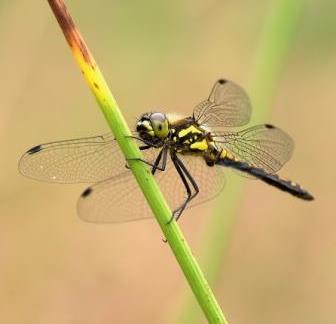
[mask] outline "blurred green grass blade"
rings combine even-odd
[[[270,108],[283,71],[286,64],[286,59],[290,50],[293,41],[295,37],[297,28],[304,10],[305,4],[305,0],[298,0],[294,1],[286,0],[274,0],[270,13],[265,23],[256,53],[250,80],[249,93],[251,97],[254,108],[252,118],[253,123],[263,122]]]
[[[252,123],[265,122],[265,118],[271,109],[271,105],[283,71],[286,63],[286,59],[294,39],[300,18],[304,10],[305,4],[304,0],[293,1],[291,0],[273,0],[269,13],[264,24],[252,66],[248,92],[251,96],[253,107]],[[232,229],[236,213],[243,193],[245,180],[235,175],[227,174],[227,186],[225,190],[217,200],[217,205],[213,214],[210,218],[208,226],[205,230],[201,254],[201,260],[205,267],[210,284],[214,286],[220,277],[220,271],[225,261],[225,256],[231,237]],[[189,293],[181,313],[178,316],[177,322],[183,324],[199,323],[201,319],[200,314]]]

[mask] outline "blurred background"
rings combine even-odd
[[[83,223],[76,215],[76,200],[86,185],[56,185],[38,182],[22,177],[17,170],[18,159],[25,150],[37,144],[55,140],[96,135],[108,131],[107,125],[73,60],[57,24],[46,1],[0,0],[0,89],[0,180],[0,323],[204,323],[184,278],[155,221],[134,222],[121,225],[99,225]],[[210,275],[211,267],[218,267],[212,281],[218,299],[230,323],[336,323],[336,245],[334,207],[336,154],[334,149],[335,129],[336,5],[334,0],[305,1],[287,56],[281,68],[267,113],[260,114],[262,120],[280,126],[295,138],[296,148],[294,156],[280,173],[300,183],[317,197],[313,203],[302,202],[256,181],[246,181],[231,216],[221,213],[222,223],[227,220],[226,229],[217,239],[219,255],[206,242],[213,227],[213,213],[218,214],[230,195],[230,182],[236,186],[243,182],[237,175],[230,176],[225,191],[219,200],[186,212],[180,223],[206,275]],[[256,1],[107,1],[102,0],[83,2],[68,0],[67,4],[107,79],[118,102],[131,125],[139,114],[152,108],[189,114],[197,103],[207,97],[215,80],[221,77],[229,78],[248,89],[253,89],[257,51],[273,1],[260,0]],[[205,253],[213,254],[213,266]],[[258,105],[253,108],[258,117]]]

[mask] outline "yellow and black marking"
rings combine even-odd
[[[209,149],[207,134],[201,129],[195,125],[192,124],[184,128],[176,129],[174,130],[172,138],[173,143],[175,143],[176,147],[181,151],[186,154],[191,153],[206,153]]]

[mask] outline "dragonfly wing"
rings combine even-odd
[[[232,153],[235,157],[256,167],[264,169],[267,172],[273,174],[280,170],[280,169],[290,158],[293,152],[294,147],[294,143],[290,136],[282,130],[272,125],[264,124],[248,128],[238,132],[216,132],[213,134],[213,138],[216,144]]]
[[[111,133],[106,135],[76,139],[53,142],[39,145],[27,151],[21,158],[19,162],[19,170],[24,175],[38,180],[50,182],[63,183],[90,182],[100,181],[124,170],[124,164],[122,156]]]
[[[195,107],[193,115],[195,120],[201,125],[207,126],[211,128],[232,127],[241,126],[246,124],[249,122],[251,113],[251,105],[250,100],[246,92],[238,85],[231,81],[221,79],[215,83],[208,99],[202,102],[197,106]]]
[[[19,162],[19,169],[22,174],[31,178],[43,181],[59,183],[80,183],[78,182],[92,183],[101,181],[119,174],[125,171],[125,160],[112,134],[111,133],[99,136],[76,139],[53,142],[39,145],[27,151],[21,158]],[[146,157],[150,162],[154,157],[154,152],[147,152]]]
[[[151,217],[151,212],[139,187],[137,184],[135,179],[131,172],[126,170],[126,171],[118,175],[89,187],[83,192],[78,201],[77,208],[79,216],[84,221],[95,223],[118,223],[143,219]]]
[[[121,174],[94,185],[85,190],[79,199],[78,204],[78,211],[80,218],[88,222],[101,223],[117,223],[138,220],[152,217],[152,213],[135,179],[129,170],[127,170]],[[181,156],[181,159],[199,185],[200,193],[188,207],[192,207],[212,199],[216,197],[223,188],[225,180],[223,173],[224,168],[218,167],[208,167],[205,163],[203,159],[199,157]],[[174,210],[184,202],[186,195],[186,191],[182,182],[171,160],[168,159],[165,171],[157,171],[155,177],[171,209]],[[148,154],[146,149],[147,159]]]

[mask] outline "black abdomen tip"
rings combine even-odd
[[[88,187],[81,195],[81,197],[85,198],[85,197],[89,196],[92,192],[92,188],[90,187]]]
[[[273,125],[269,124],[265,124],[265,127],[269,129],[273,129],[276,127]]]
[[[27,151],[28,154],[34,154],[40,151],[41,151],[42,147],[41,145],[38,145],[32,148]]]
[[[311,201],[315,199],[309,192],[305,192],[301,197],[303,199],[309,201]]]

